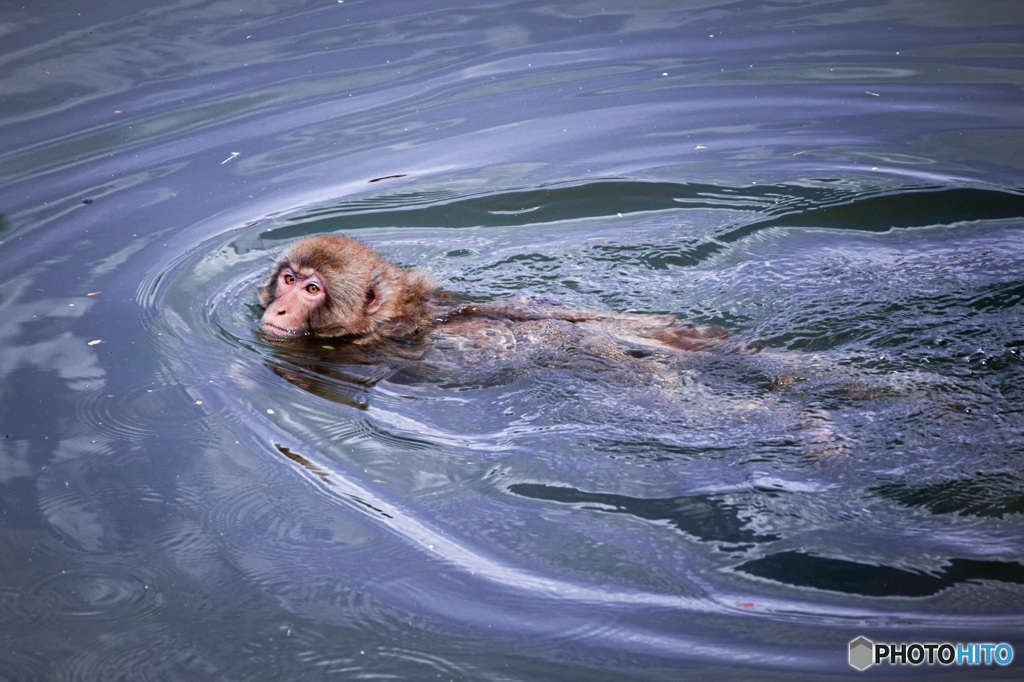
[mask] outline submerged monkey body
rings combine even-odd
[[[292,338],[296,336],[341,337],[362,348],[375,348],[392,341],[415,341],[432,337],[437,342],[480,351],[493,345],[495,351],[509,351],[519,345],[582,343],[596,346],[615,345],[688,351],[703,350],[722,343],[728,336],[725,329],[682,321],[668,315],[647,315],[576,309],[541,303],[513,302],[484,305],[456,305],[438,292],[436,282],[427,274],[397,267],[360,242],[338,235],[320,235],[299,239],[281,255],[258,291],[259,303],[266,309],[260,321],[265,334]]]

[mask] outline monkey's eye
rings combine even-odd
[[[314,295],[318,293],[320,289],[315,283],[310,283],[306,285],[305,290],[310,294]]]
[[[283,273],[283,280],[286,285],[292,285],[295,281],[295,276],[289,273]]]

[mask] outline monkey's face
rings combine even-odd
[[[422,299],[435,286],[423,276],[414,277],[383,259],[365,245],[340,235],[318,235],[299,239],[282,254],[258,290],[258,301],[266,309],[260,322],[263,333],[287,337],[307,335],[329,338],[346,338],[350,342],[367,347],[382,342],[383,338],[419,333],[433,322],[433,315]]]
[[[296,336],[310,331],[309,321],[312,314],[326,302],[326,291],[323,280],[318,272],[312,269],[295,269],[286,265],[279,270],[274,286],[274,297],[267,307],[261,319],[261,327],[265,332],[280,336]]]

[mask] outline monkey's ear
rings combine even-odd
[[[379,311],[383,304],[384,300],[379,287],[375,284],[372,283],[366,294],[364,310],[367,315],[373,315]]]

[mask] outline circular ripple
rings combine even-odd
[[[5,637],[3,653],[0,657],[0,680],[43,680],[51,677],[51,664],[44,655],[21,650],[10,645],[12,640]]]
[[[42,629],[46,626],[46,621],[42,612],[27,607],[21,587],[0,587],[0,641],[11,641]],[[16,677],[7,677],[2,675],[4,668],[0,658],[0,679],[21,679]]]
[[[41,623],[46,626],[32,636],[37,640],[47,629],[52,630],[74,623],[95,622],[110,630],[134,631],[149,621],[162,605],[162,598],[141,579],[128,573],[117,573],[110,569],[91,569],[83,568],[51,574],[24,588],[14,604],[4,604],[4,610],[31,628]],[[9,643],[25,636],[25,629],[20,627],[15,631],[2,638]],[[19,674],[3,679],[45,679],[47,675],[27,675]],[[9,662],[19,670],[34,663],[27,660]]]
[[[168,637],[142,632],[125,633],[118,637],[101,640],[97,647],[76,652],[72,657],[65,659],[53,678],[74,681],[91,682],[97,680],[131,680],[135,682],[143,682],[181,678],[183,673],[185,679],[218,679],[217,672],[197,659],[194,650],[180,647],[180,643],[168,641]]]
[[[100,617],[105,621],[133,621],[158,608],[160,600],[144,581],[134,576],[125,574],[117,575],[99,570],[78,569],[49,575],[25,590],[20,601],[20,609],[30,613],[45,613],[51,620],[69,616],[79,618]]]
[[[111,393],[106,389],[91,393],[77,405],[76,410],[78,419],[99,433],[121,438],[136,439],[150,435],[155,431],[165,432],[169,429],[187,429],[192,425],[212,417],[220,418],[225,410],[219,391],[205,390],[202,384],[193,386],[171,383],[146,383],[120,393]]]

